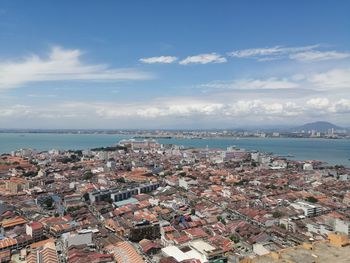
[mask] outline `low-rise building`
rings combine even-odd
[[[322,207],[318,205],[314,204],[306,203],[308,202],[299,201],[294,203],[293,203],[290,205],[296,209],[299,209],[303,211],[305,216],[308,217],[312,216],[316,216],[322,213]]]
[[[68,248],[72,246],[87,245],[91,244],[92,242],[92,232],[84,233],[74,232],[76,233],[66,233],[62,234],[63,243],[66,248]]]
[[[187,190],[192,186],[198,185],[198,181],[196,180],[194,180],[188,177],[183,177],[179,178],[179,186]]]
[[[32,222],[28,224],[26,224],[26,234],[32,237],[32,240],[35,242],[40,241],[44,236],[44,229],[43,225],[39,222]]]

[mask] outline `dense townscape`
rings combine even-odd
[[[46,1],[0,0],[0,263],[350,263],[350,0],[297,1],[293,0],[200,0],[127,0],[73,0]]]
[[[40,152],[30,149],[22,149],[0,156],[0,228],[0,262],[54,263],[59,262],[135,262],[186,263],[215,262],[347,262],[350,257],[349,241],[350,229],[350,170],[342,166],[327,166],[317,161],[294,161],[264,153],[246,151],[233,146],[223,150],[186,148],[174,145],[163,145],[154,140],[130,140],[122,140],[115,146],[84,150],[59,151],[55,150]]]
[[[131,136],[135,138],[158,139],[170,139],[174,138],[181,139],[198,139],[221,138],[301,138],[314,138],[337,139],[350,139],[350,129],[337,126],[331,123],[322,121],[312,123],[307,123],[299,127],[261,129],[228,129],[196,130],[140,130],[136,129],[130,130],[106,130],[104,129],[96,130],[82,129],[84,130],[68,129],[59,130],[55,129],[0,129],[0,133],[28,133],[39,134],[43,133],[64,134],[114,134]]]

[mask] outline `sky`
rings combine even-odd
[[[185,0],[169,1],[155,0],[101,1],[85,0],[37,1],[1,0],[0,5],[0,128],[142,129],[190,129],[283,126],[291,126],[320,120],[329,121],[341,126],[350,127],[350,1],[343,0],[333,1],[269,0],[205,1]]]

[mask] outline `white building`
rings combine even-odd
[[[232,194],[231,189],[228,187],[226,187],[222,189],[222,193],[221,194],[223,197],[230,198]]]
[[[251,160],[254,160],[252,161],[258,162],[259,160],[260,153],[258,152],[252,152],[251,155]]]
[[[107,161],[106,166],[108,167],[106,168],[113,169],[116,167],[116,162],[114,161]]]
[[[310,163],[305,163],[303,166],[303,170],[309,171],[313,170],[313,165]]]
[[[271,157],[266,155],[259,155],[259,158],[258,159],[260,164],[264,165],[265,166],[269,165],[271,162]]]
[[[88,232],[84,233],[66,233],[62,234],[62,237],[64,245],[67,248],[74,245],[76,246],[83,245],[88,245],[92,243],[92,232]]]
[[[269,242],[266,242],[262,243],[257,243],[253,244],[253,252],[259,256],[262,256],[268,254],[272,252],[281,249],[278,246],[273,243]]]
[[[179,186],[187,190],[192,186],[194,185],[198,185],[198,184],[197,180],[194,180],[188,177],[180,177],[179,180]]]
[[[52,149],[48,151],[49,154],[54,155],[59,155],[61,152],[57,149]]]
[[[282,225],[284,225],[286,230],[291,232],[295,233],[297,228],[296,223],[291,220],[292,219],[286,218],[282,218],[279,220],[279,224]]]
[[[212,256],[222,255],[222,251],[217,249],[208,243],[202,240],[196,240],[190,242],[188,247],[184,251],[175,246],[169,246],[162,249],[163,254],[166,256],[173,257],[179,262],[186,260],[192,259],[196,259],[203,263],[210,262]]]
[[[285,160],[274,160],[271,165],[270,169],[276,170],[281,169],[283,169],[287,168],[287,161]]]
[[[16,155],[24,158],[27,158],[31,157],[32,153],[33,155],[33,150],[29,148],[22,148],[24,149],[20,149]]]
[[[316,234],[327,235],[332,232],[333,232],[333,228],[330,226],[325,224],[313,223],[308,223],[306,226],[308,230],[308,232],[314,233]]]
[[[343,174],[339,175],[339,180],[344,181],[348,181],[350,178],[350,176],[347,174]]]
[[[178,247],[174,246],[168,246],[166,247],[161,249],[163,254],[167,257],[172,257],[179,262],[193,258],[194,257],[191,257],[179,249]]]
[[[338,232],[343,233],[349,236],[350,238],[350,221],[345,221],[340,219],[336,219],[335,222],[334,228],[335,228],[334,230]]]
[[[98,151],[96,155],[97,159],[102,160],[107,160],[109,158],[108,153],[107,151]]]
[[[298,201],[298,202],[293,203],[290,205],[296,209],[303,210],[305,216],[307,217],[319,215],[322,211],[321,206],[308,203],[302,201]]]

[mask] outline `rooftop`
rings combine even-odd
[[[305,263],[324,262],[331,262],[344,263],[349,262],[350,254],[350,246],[338,246],[334,245],[327,241],[322,241],[313,243],[310,247],[303,246],[299,246],[285,249],[272,253],[262,256],[251,259],[246,259],[240,262],[249,263],[274,263],[272,262],[280,263],[285,262],[296,263],[301,262]]]

